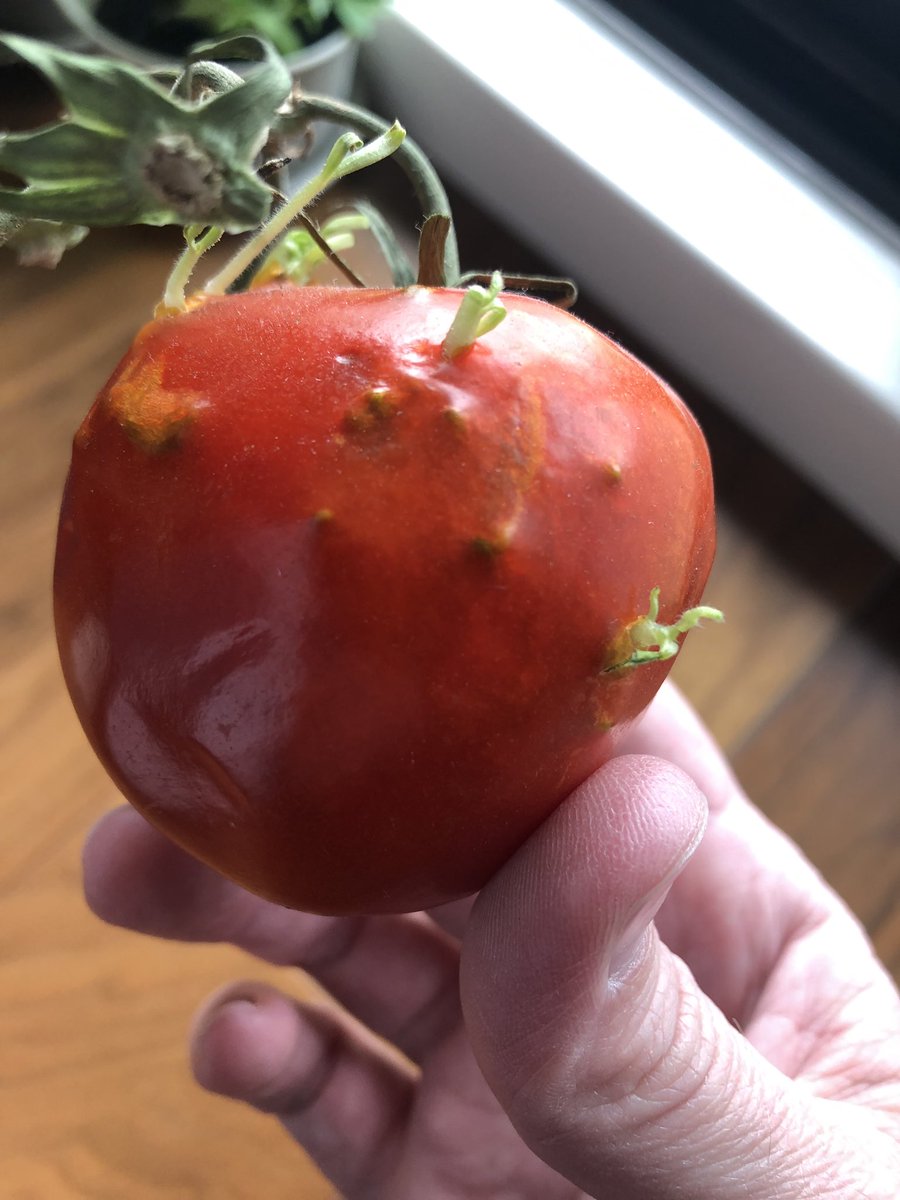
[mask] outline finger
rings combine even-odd
[[[838,902],[794,844],[747,800],[726,759],[689,703],[673,684],[666,683],[641,721],[625,736],[621,751],[656,755],[686,771],[710,803],[709,823],[702,843],[676,880],[656,919],[664,943],[687,962],[698,983],[732,1022],[746,1028],[756,1008],[762,987],[783,954],[785,946],[800,929],[817,925]]]
[[[525,1141],[555,1169],[594,1196],[649,1200],[683,1194],[695,1200],[742,1200],[749,1195],[794,1200],[809,1196],[803,1178],[844,1179],[847,1194],[856,1194],[833,1156],[813,1099],[763,1059],[701,991],[687,969],[655,936],[651,922],[668,888],[694,849],[705,818],[704,799],[686,775],[659,760],[631,756],[614,760],[571,796],[482,893],[474,909],[463,946],[463,1001],[467,1024],[481,1069]],[[856,1153],[849,1144],[841,1148],[850,1163]]]
[[[233,985],[212,998],[197,1018],[192,1037],[192,1061],[196,1080],[210,1091],[245,1102],[266,1113],[276,1115],[341,1193],[357,1200],[383,1193],[383,1184],[401,1155],[416,1082],[411,1068],[389,1056],[374,1040],[332,1011],[296,1004],[275,990],[258,984]]]
[[[429,910],[428,917],[459,942],[462,937],[476,897],[472,895]]]
[[[754,1011],[743,1030],[748,1041],[790,1077],[800,1079],[818,1095],[834,1100],[848,1100],[891,1115],[895,1138],[900,1118],[900,994],[859,923],[841,904],[828,911],[824,917],[797,927],[785,944],[764,985]]]
[[[177,940],[230,942],[269,962],[303,968],[358,1018],[417,1061],[459,1022],[457,943],[420,914],[352,919],[316,916],[285,909],[252,895],[192,858],[147,824],[134,810],[124,807],[104,816],[91,832],[84,850],[85,893],[92,910],[108,922],[144,933]]]
[[[900,1067],[896,1038],[898,994],[858,922],[791,841],[748,801],[716,743],[678,687],[667,681],[646,715],[625,738],[621,750],[656,754],[682,767],[714,802],[705,838],[675,883],[656,920],[665,944],[686,960],[698,984],[762,1054],[791,1077],[802,1078],[823,1095],[840,1096],[847,1085],[834,1061],[834,1034],[843,1027],[859,1030],[855,1044],[860,1052],[851,1090],[875,1104],[886,1087],[896,1096]],[[818,1011],[826,981],[833,1002],[825,1021]]]

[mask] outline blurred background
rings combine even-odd
[[[706,598],[726,611],[727,625],[689,638],[674,673],[720,739],[751,796],[799,842],[862,920],[891,970],[900,977],[900,670],[898,643],[900,518],[900,258],[898,254],[896,8],[887,2],[727,0],[678,4],[590,0],[396,0],[368,41],[329,27],[294,66],[310,90],[355,92],[387,117],[397,116],[435,158],[450,188],[465,268],[570,274],[582,290],[577,312],[644,358],[677,387],[699,417],[711,446],[719,494],[719,553]],[[80,848],[88,827],[116,798],[83,739],[62,686],[51,627],[50,586],[56,517],[73,430],[158,297],[180,239],[174,231],[134,229],[93,234],[52,272],[20,269],[5,251],[0,266],[0,530],[5,557],[0,579],[0,818],[0,1195],[18,1200],[228,1200],[331,1195],[327,1184],[267,1119],[199,1092],[189,1077],[184,1044],[191,1014],[208,992],[230,979],[253,974],[305,995],[312,987],[302,974],[263,970],[231,948],[168,946],[103,927],[86,912],[80,890]],[[100,27],[99,7],[72,25],[72,5],[0,2],[0,25],[139,59],[129,29]],[[8,57],[0,66],[0,127],[25,128],[50,117],[54,101],[39,81]],[[402,178],[387,164],[362,183],[412,236],[415,213]],[[375,248],[363,235],[352,255],[361,274],[378,281]]]

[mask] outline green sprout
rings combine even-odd
[[[707,606],[700,606],[689,609],[675,622],[669,625],[658,622],[660,588],[651,590],[648,611],[628,626],[624,634],[631,651],[628,657],[606,668],[606,672],[616,672],[648,663],[670,659],[676,655],[680,647],[680,637],[695,627],[704,619],[722,623],[724,616],[720,610]]]
[[[328,257],[322,243],[335,253],[352,249],[355,244],[355,231],[369,228],[369,221],[363,213],[348,212],[335,215],[324,221],[319,231],[321,243],[316,240],[311,232],[304,228],[292,230],[286,234],[276,243],[252,278],[251,287],[258,287],[274,280],[289,282],[298,286],[309,284],[314,269]]]
[[[450,360],[472,347],[477,339],[498,326],[507,314],[506,308],[498,298],[504,286],[504,281],[500,272],[495,271],[487,288],[476,284],[467,288],[451,326],[442,344],[443,355]]]
[[[345,133],[338,138],[319,173],[301,187],[293,197],[272,215],[259,231],[246,242],[242,248],[204,287],[205,293],[213,295],[224,294],[286,230],[289,226],[318,195],[338,180],[387,158],[399,148],[405,137],[405,130],[395,122],[379,135],[366,144],[355,134]]]

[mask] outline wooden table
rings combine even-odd
[[[304,980],[267,970],[228,948],[167,945],[104,927],[85,910],[80,891],[79,851],[88,826],[117,799],[86,745],[62,687],[51,626],[50,581],[56,514],[72,434],[89,402],[160,293],[176,241],[168,231],[95,234],[53,274],[15,269],[8,255],[0,275],[2,365],[0,637],[4,662],[0,689],[2,950],[0,966],[0,1193],[11,1200],[315,1200],[331,1191],[273,1123],[253,1112],[203,1094],[189,1078],[184,1040],[192,1012],[208,992],[234,976],[253,975],[302,990]],[[764,809],[794,836],[860,915],[895,974],[900,972],[900,675],[897,634],[900,576],[896,563],[777,460],[684,383],[673,379],[701,417],[713,449],[721,507],[720,550],[707,598],[727,611],[726,626],[689,639],[675,673],[729,752],[743,781]],[[536,258],[466,204],[457,213],[467,266],[534,268]],[[582,314],[651,358],[611,316],[583,306]]]

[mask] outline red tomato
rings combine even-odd
[[[643,710],[668,672],[668,661],[609,672],[621,660],[623,631],[646,610],[652,587],[661,589],[662,618],[672,620],[699,600],[714,554],[711,468],[703,436],[679,398],[647,368],[584,322],[532,298],[503,296],[510,314],[499,328],[450,361],[440,347],[462,298],[456,290],[389,291],[285,287],[207,300],[192,311],[144,327],[78,432],[62,511],[55,581],[58,638],[67,683],[87,735],[117,785],[148,819],[193,854],[262,896],[296,908],[335,913],[413,910],[475,891],[575,786],[612,754],[620,730]]]

